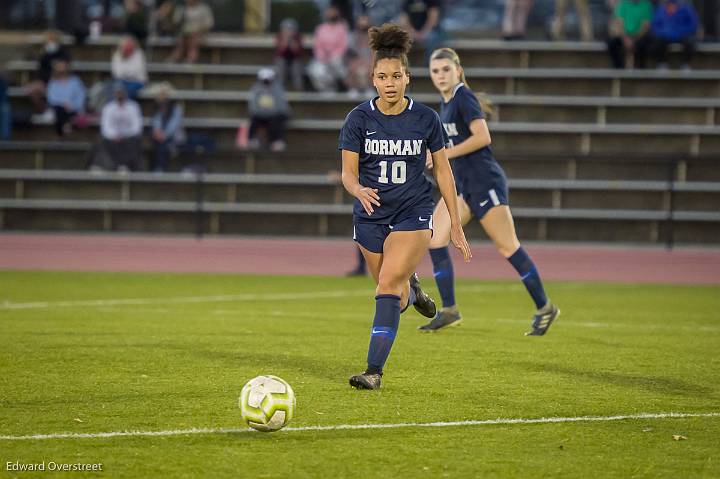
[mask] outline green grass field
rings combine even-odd
[[[424,319],[412,310],[404,315],[381,391],[351,391],[346,378],[363,369],[374,305],[372,284],[366,279],[208,275],[40,273],[1,272],[0,289],[0,476],[45,477],[53,474],[7,472],[7,463],[102,463],[105,477],[653,477],[720,477],[720,417],[629,419],[619,421],[290,431],[269,434],[240,432],[144,437],[135,436],[9,440],[7,436],[125,431],[169,431],[196,428],[242,428],[236,399],[245,381],[260,374],[277,374],[294,386],[298,406],[291,427],[446,422],[471,420],[630,415],[642,413],[720,413],[720,287],[703,287],[570,283],[549,283],[548,292],[564,313],[544,338],[524,338],[531,314],[531,303],[520,283],[460,281],[457,293],[464,317],[463,326],[432,335],[414,330]]]

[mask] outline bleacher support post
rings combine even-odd
[[[195,173],[196,201],[195,217],[196,225],[196,235],[197,239],[201,239],[204,235],[203,214],[204,190],[204,172],[199,168]]]
[[[674,244],[674,188],[675,173],[678,167],[678,162],[677,158],[671,158],[668,162],[668,208],[666,224],[667,224],[667,229],[666,248],[672,251]]]

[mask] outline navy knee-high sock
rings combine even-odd
[[[452,260],[450,256],[448,246],[440,248],[430,249],[430,255],[432,260],[434,275],[442,301],[442,306],[447,308],[455,305],[454,278],[454,272]]]
[[[521,276],[521,279],[530,295],[535,303],[537,309],[540,309],[547,304],[547,299],[540,276],[531,258],[521,246],[516,252],[507,259]]]
[[[400,317],[400,297],[395,295],[387,294],[376,295],[376,310],[371,335],[367,359],[368,366],[366,371],[373,374],[381,373],[391,350],[398,328]]]

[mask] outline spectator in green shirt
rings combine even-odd
[[[653,6],[650,0],[620,0],[616,5],[610,25],[610,36],[608,40],[608,50],[613,66],[619,69],[625,68],[627,54],[633,54],[635,67],[640,68],[645,68],[647,54],[651,40],[649,34],[650,26],[653,16]]]

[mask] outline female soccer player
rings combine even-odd
[[[441,48],[432,53],[430,61],[430,74],[434,85],[442,96],[440,119],[449,138],[447,157],[453,160],[452,167],[455,177],[462,225],[466,225],[473,215],[478,219],[500,254],[510,262],[520,276],[535,304],[537,310],[533,318],[531,330],[525,335],[543,336],[561,311],[547,299],[538,271],[532,260],[519,243],[508,203],[508,191],[505,173],[493,156],[490,147],[491,139],[481,106],[475,94],[468,88],[457,52],[449,48]],[[418,328],[425,331],[433,331],[460,323],[461,317],[455,301],[453,265],[447,247],[449,240],[451,222],[445,196],[436,206],[434,214],[435,232],[430,243],[430,253],[437,285],[442,299],[442,310],[427,324]]]
[[[347,191],[356,198],[353,217],[354,237],[366,260],[368,268],[376,282],[376,306],[365,372],[350,378],[350,385],[359,389],[379,389],[385,363],[397,332],[401,312],[411,304],[422,314],[432,318],[435,314],[435,305],[421,289],[413,272],[428,248],[433,229],[431,186],[423,175],[427,149],[431,153],[435,176],[445,203],[449,237],[468,262],[471,254],[460,223],[454,180],[444,149],[445,139],[437,112],[404,96],[409,80],[408,52],[411,44],[408,33],[394,23],[370,28],[370,46],[373,52],[373,84],[379,96],[358,106],[347,115],[340,134],[339,148],[342,152],[342,182]]]

